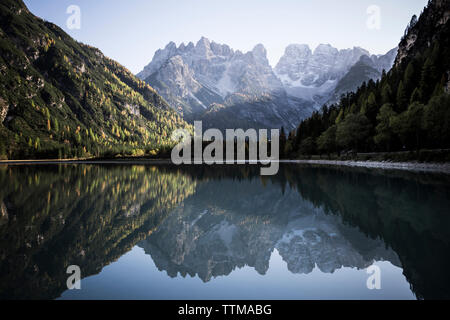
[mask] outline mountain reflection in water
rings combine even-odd
[[[290,274],[309,275],[315,270],[331,275],[346,268],[364,269],[378,261],[387,261],[401,269],[417,299],[450,298],[450,256],[450,182],[447,176],[379,170],[322,167],[286,164],[281,166],[278,176],[260,177],[257,166],[188,166],[184,167],[128,165],[0,166],[0,299],[24,299],[57,298],[66,290],[66,266],[79,264],[84,278],[101,273],[105,265],[114,265],[133,248],[142,248],[151,258],[157,270],[165,272],[168,278],[181,279],[187,275],[200,278],[205,285],[232,274],[245,267],[251,267],[260,275],[266,275],[270,270],[272,255],[276,252],[286,264]]]

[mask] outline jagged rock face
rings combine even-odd
[[[188,68],[190,73],[185,76],[188,83],[192,76],[197,80],[199,84],[213,90],[216,94],[224,99],[229,94],[239,92],[253,94],[260,94],[266,92],[270,92],[276,89],[281,89],[282,85],[273,73],[266,56],[266,50],[262,44],[258,45],[251,51],[245,54],[239,51],[234,51],[227,46],[211,42],[204,37],[199,40],[197,44],[189,43],[186,47],[183,43],[177,48],[173,42],[169,43],[165,48],[156,52],[152,61],[142,72],[138,74],[138,77],[145,80],[155,73],[162,75],[169,74],[173,71],[168,61],[173,64],[178,63],[180,67]],[[197,92],[198,88],[192,88],[194,93]],[[177,57],[175,62],[174,57]]]
[[[177,99],[186,99],[188,100],[192,98],[192,92],[199,92],[203,86],[194,79],[193,71],[183,62],[180,56],[177,55],[168,59],[165,63],[166,72],[155,74],[153,81],[160,83],[165,83],[167,86],[160,86],[159,91],[173,107],[180,103]]]
[[[156,52],[152,62],[137,76],[145,80],[159,92],[168,102],[188,120],[203,120],[205,127],[228,128],[279,128],[283,126],[287,129],[294,129],[299,122],[332,98],[338,83],[361,58],[367,56],[379,73],[369,75],[366,71],[362,76],[352,78],[363,79],[350,87],[354,89],[368,78],[379,78],[382,69],[390,69],[392,57],[370,56],[369,52],[360,48],[338,50],[329,45],[320,45],[312,52],[308,46],[295,44],[287,46],[285,54],[274,69],[269,65],[266,49],[260,43],[252,51],[245,53],[235,51],[228,46],[211,42],[203,37],[195,46],[192,42],[187,45],[181,44],[178,48],[172,41],[163,49]]]
[[[312,52],[308,45],[293,44],[288,46],[285,50],[285,54],[281,58],[275,69],[276,72],[279,76],[283,75],[287,75],[291,80],[295,81],[299,80],[302,72],[306,69],[310,60],[312,56]]]
[[[360,48],[356,48],[344,50],[338,50],[330,45],[321,44],[312,52],[308,45],[298,45],[294,44],[287,47],[284,55],[280,60],[275,69],[276,74],[282,81],[289,95],[316,102],[316,105],[323,103],[324,99],[335,87],[339,79],[343,77],[348,70],[364,55],[369,55],[369,52]]]
[[[277,186],[262,187],[257,181],[240,183],[237,187],[233,180],[223,180],[219,186],[213,183],[206,183],[198,188],[196,194],[171,213],[158,230],[147,239],[139,244],[152,258],[159,270],[164,270],[172,277],[176,277],[179,273],[183,276],[197,276],[206,282],[215,277],[230,274],[233,270],[246,266],[252,267],[262,275],[268,271],[270,258],[274,250],[278,251],[292,273],[309,274],[316,266],[323,272],[331,273],[342,267],[366,268],[378,259],[389,260],[396,265],[400,264],[398,257],[392,250],[386,249],[383,241],[369,239],[357,229],[344,225],[338,216],[326,214],[323,210],[300,198],[295,190],[289,188],[283,195]],[[211,204],[211,193],[216,194],[215,202]],[[273,194],[277,195],[277,201],[273,201]],[[238,194],[246,196],[237,198]],[[361,243],[365,249],[361,251]]]
[[[403,61],[413,57],[419,53],[423,53],[434,41],[438,41],[443,47],[447,43],[450,36],[448,30],[450,29],[448,25],[450,22],[450,1],[446,0],[438,0],[434,1],[430,1],[428,5],[424,10],[419,20],[414,25],[410,25],[400,43],[399,48],[398,55],[395,61],[395,66],[399,66]]]
[[[370,66],[380,71],[379,74],[370,76],[380,77],[383,69],[389,70],[392,66],[396,50],[392,50],[385,55],[378,56],[372,55],[366,50],[358,47],[351,49],[338,50],[330,45],[321,44],[312,52],[308,45],[291,44],[287,47],[283,56],[275,68],[275,73],[281,80],[288,94],[288,95],[314,102],[316,108],[329,101],[340,81],[351,69],[357,63],[364,57],[371,61]],[[363,81],[367,80],[367,74],[363,74],[363,80],[356,85],[360,85]],[[352,90],[357,89],[352,87]]]
[[[385,55],[381,55],[377,56],[373,55],[371,57],[372,62],[374,63],[375,69],[376,69],[381,72],[384,70],[387,72],[391,69],[395,61],[396,57],[398,53],[398,47],[391,50],[387,53]]]
[[[267,58],[267,52],[263,45],[256,45],[252,51],[245,53],[235,51],[228,46],[212,42],[203,37],[195,46],[192,42],[187,45],[181,44],[178,48],[172,41],[163,49],[156,52],[152,62],[137,76],[149,82],[169,103],[189,120],[206,120],[205,127],[212,126],[220,128],[253,127],[279,128],[283,126],[294,128],[301,119],[309,115],[312,110],[304,111],[300,100],[294,104],[289,101],[282,84],[273,71]],[[259,114],[255,114],[255,108]]]
[[[386,55],[374,55],[370,56],[363,55],[356,64],[353,65],[350,69],[338,82],[331,96],[328,100],[328,104],[338,103],[342,94],[349,92],[355,92],[362,83],[371,80],[375,81],[381,78],[383,70],[387,71],[390,70],[395,60],[397,53],[397,48],[390,50]]]

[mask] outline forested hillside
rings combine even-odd
[[[106,57],[97,49],[77,42],[58,27],[31,14],[21,0],[1,0],[0,8],[0,158],[4,159],[27,158],[65,158],[99,156],[113,156],[118,154],[141,155],[158,153],[161,149],[170,146],[170,134],[175,128],[188,126],[149,85],[135,77],[131,72],[116,62]]]

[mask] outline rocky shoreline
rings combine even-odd
[[[280,162],[285,163],[312,164],[323,165],[336,166],[359,167],[382,169],[391,169],[400,170],[415,171],[432,172],[436,172],[450,174],[450,163],[430,163],[408,162],[399,162],[377,161],[371,161],[333,160],[288,160]]]

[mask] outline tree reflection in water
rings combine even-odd
[[[309,274],[316,265],[323,272],[331,273],[342,267],[366,268],[376,260],[386,260],[401,267],[417,298],[450,298],[449,256],[450,234],[450,183],[446,176],[390,171],[296,165],[282,165],[277,176],[260,178],[257,166],[188,166],[184,167],[129,165],[62,165],[58,166],[0,166],[0,298],[7,299],[57,298],[66,288],[66,266],[77,263],[83,271],[83,277],[96,274],[138,244],[150,255],[157,267],[171,276],[197,275],[206,282],[217,276],[227,275],[237,268],[249,265],[262,275],[268,271],[271,253],[276,248],[292,273]]]

